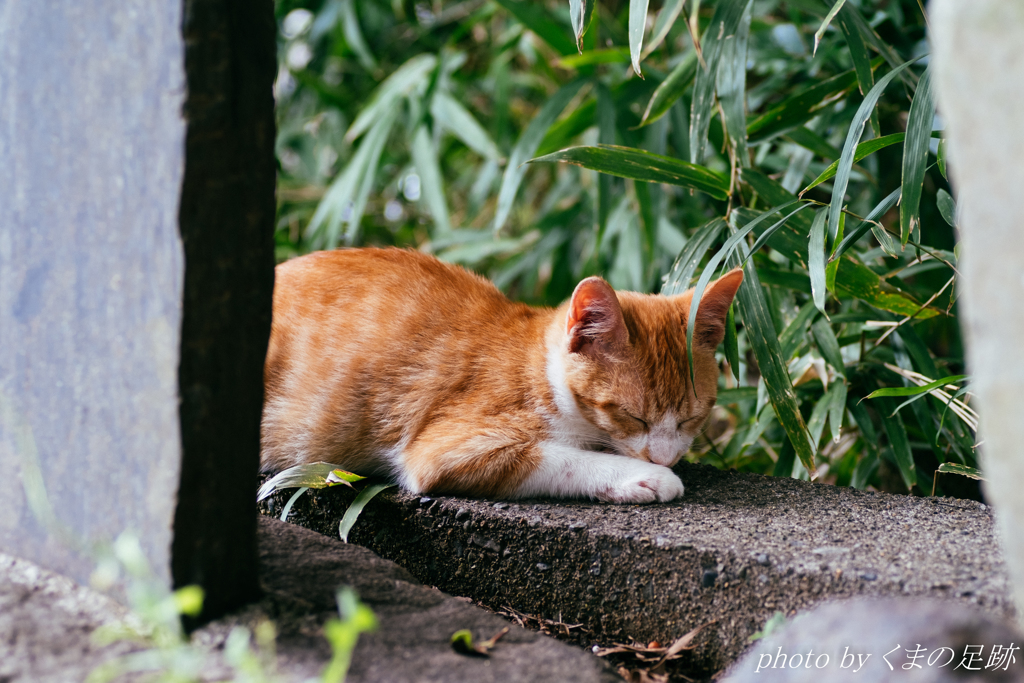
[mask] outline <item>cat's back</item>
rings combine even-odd
[[[398,442],[414,417],[446,399],[453,386],[488,386],[485,376],[511,373],[511,367],[538,362],[525,357],[521,339],[539,335],[538,310],[510,301],[490,282],[463,269],[418,252],[391,248],[367,248],[317,252],[283,263],[276,270],[272,331],[265,369],[266,398],[263,429],[264,465],[276,470],[299,461],[326,460],[345,462],[376,450],[377,446]],[[397,421],[389,417],[397,413],[406,416]]]

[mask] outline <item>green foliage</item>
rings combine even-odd
[[[279,121],[279,258],[338,244],[410,245],[486,274],[513,298],[550,305],[565,299],[580,278],[600,273],[619,289],[677,292],[742,263],[747,273],[729,323],[718,407],[693,456],[727,467],[876,488],[897,475],[908,489],[944,462],[975,469],[976,416],[965,399],[941,388],[965,369],[956,315],[956,207],[946,180],[946,162],[927,76],[926,23],[917,0],[671,0],[649,7],[647,0],[466,0],[459,2],[279,0],[281,70],[277,82]],[[898,408],[890,396],[860,402],[879,388],[932,386]]]
[[[120,679],[129,675],[144,675],[140,680],[186,683],[207,680],[211,659],[210,650],[192,642],[182,627],[182,616],[196,616],[202,611],[203,591],[197,586],[187,586],[171,592],[152,573],[136,537],[125,532],[109,548],[100,551],[98,565],[91,582],[98,590],[107,590],[119,583],[125,585],[131,616],[125,621],[99,628],[93,637],[100,646],[127,640],[139,647],[131,653],[105,662],[90,673],[86,683],[99,683]],[[237,625],[229,633],[223,645],[223,662],[233,673],[224,683],[274,683],[283,679],[277,673],[276,632],[273,622],[262,620],[253,630]],[[360,602],[351,588],[343,587],[336,593],[340,617],[324,624],[324,634],[332,647],[332,658],[323,671],[320,680],[324,683],[343,683],[359,634],[376,629],[377,621],[371,609]]]

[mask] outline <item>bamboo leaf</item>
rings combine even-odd
[[[795,200],[784,205],[766,211],[760,216],[735,232],[709,261],[695,286],[691,301],[686,327],[687,355],[691,381],[693,380],[693,335],[701,298],[715,271],[724,258],[731,254],[741,240],[755,227],[777,213],[798,202]],[[780,225],[790,218],[792,214],[781,219],[776,225]]]
[[[741,20],[751,0],[720,0],[711,21],[701,41],[701,49],[704,59],[705,67],[697,70],[691,105],[690,138],[690,155],[692,163],[699,164],[703,162],[712,113],[715,88],[724,41],[735,36]]]
[[[686,90],[694,78],[698,67],[698,59],[696,51],[691,51],[683,58],[657,88],[648,103],[641,120],[640,126],[645,126],[656,121],[663,116]]]
[[[681,293],[689,288],[692,276],[704,255],[725,227],[725,221],[720,218],[715,218],[700,228],[694,233],[676,258],[661,289],[662,294],[668,296]]]
[[[633,68],[637,75],[642,77],[640,62],[647,16],[648,0],[630,0],[629,5],[628,34],[628,39]]]
[[[564,56],[579,52],[576,43],[566,35],[564,24],[546,9],[543,3],[532,2],[528,0],[494,0],[508,11],[522,24],[546,42],[559,53]]]
[[[286,503],[279,518],[282,521],[287,521],[287,518],[294,504],[305,492],[309,490],[309,487],[301,487],[292,495]]]
[[[830,263],[838,260],[846,250],[859,240],[867,231],[875,227],[874,221],[878,220],[899,201],[901,188],[897,188],[879,203],[858,226],[839,241],[829,259]]]
[[[889,440],[898,468],[905,484],[910,491],[917,482],[916,468],[904,425],[901,416],[893,413],[892,399],[882,397],[882,423]]]
[[[858,298],[872,306],[904,316],[914,315],[922,306],[914,297],[881,279],[879,275],[856,259],[844,256],[835,281],[837,295],[844,294]],[[813,219],[808,213],[800,213],[788,222],[768,241],[768,245],[801,267],[806,267],[808,236]],[[780,204],[796,198],[775,181],[753,169],[745,168],[740,171],[740,179],[769,204]],[[938,315],[940,311],[930,307],[917,314],[916,318],[925,319]],[[733,211],[733,215],[742,218],[751,214],[742,208]]]
[[[640,181],[664,183],[685,187],[704,192],[717,199],[727,199],[729,186],[728,180],[721,175],[704,167],[637,149],[611,145],[572,147],[533,160],[528,163],[561,161],[608,174]]]
[[[348,535],[368,502],[379,493],[394,486],[394,484],[384,483],[371,484],[359,492],[344,514],[339,524],[339,535],[342,541],[347,543]]]
[[[790,323],[783,331],[779,338],[782,359],[787,362],[791,359],[804,340],[804,331],[810,321],[816,317],[819,312],[812,301],[805,304]]]
[[[754,387],[739,387],[735,388],[718,390],[716,405],[732,405],[743,401],[756,400],[757,396],[757,389]]]
[[[944,220],[952,227],[957,227],[956,220],[956,205],[951,195],[944,189],[940,188],[937,193],[936,201],[937,207]]]
[[[732,370],[733,375],[737,381],[740,381],[740,375],[738,342],[738,338],[735,320],[734,306],[730,306],[727,314],[724,347],[725,356]]]
[[[844,5],[837,18],[838,23],[846,41],[857,77],[859,89],[862,96],[867,94],[874,85],[874,77],[869,52],[856,22],[848,15],[859,10],[853,6]],[[869,120],[873,133],[877,138],[881,133],[877,109],[874,109]]]
[[[322,462],[292,466],[280,472],[265,482],[260,488],[257,495],[257,502],[264,500],[279,489],[300,487],[313,488],[324,488],[340,482],[329,482],[327,477],[336,471],[345,473],[344,483],[354,482],[364,479],[364,477],[339,470],[337,464]]]
[[[866,141],[857,145],[854,155],[854,163],[858,162],[875,152],[895,144],[903,143],[906,133],[897,133]],[[818,185],[831,179],[836,175],[840,163],[839,159],[829,166],[811,183],[800,192],[801,196]]]
[[[344,37],[349,46],[356,55],[361,65],[368,71],[376,71],[377,65],[362,35],[355,10],[354,0],[341,0],[341,17]]]
[[[830,324],[825,319],[818,319],[811,326],[813,335],[815,339],[818,349],[821,353],[822,357],[835,369],[838,374],[844,377],[846,376],[845,365],[843,361],[838,341]]]
[[[838,229],[839,218],[842,211],[856,147],[861,137],[866,122],[885,89],[897,75],[917,60],[913,59],[903,63],[881,78],[866,96],[858,109],[850,126],[835,178],[830,208],[828,229],[829,241],[834,242]]]
[[[842,8],[846,0],[837,0],[814,35],[814,47],[811,55],[816,55],[816,51],[819,45],[820,41],[828,27],[836,15]]]
[[[814,304],[827,317],[825,310],[826,288],[825,255],[825,229],[829,211],[826,206],[817,212],[811,227],[809,237],[809,273]]]
[[[434,221],[438,236],[445,236],[452,231],[443,185],[441,169],[432,137],[425,124],[421,124],[413,134],[410,147],[411,155],[419,176],[421,185],[421,197],[424,201]]]
[[[682,10],[685,4],[685,0],[666,0],[656,18],[652,31],[651,37],[643,51],[642,56],[647,56],[662,44]]]
[[[940,172],[944,179],[948,179],[946,168],[946,140],[942,139],[939,144],[937,152],[937,161]]]
[[[570,18],[576,42],[577,48],[582,55],[583,52],[583,37],[590,24],[594,7],[595,0],[569,0],[570,12]]]
[[[345,134],[345,140],[351,143],[365,132],[378,123],[383,116],[397,108],[398,100],[412,92],[416,87],[421,86],[429,75],[437,67],[437,58],[430,54],[421,54],[406,61],[378,86],[371,95],[369,103],[362,109]]]
[[[829,411],[829,417],[830,429],[834,443],[838,443],[840,439],[842,424],[848,392],[848,387],[844,381],[836,381],[830,386],[829,393],[831,397],[831,403]]]
[[[968,375],[953,375],[942,378],[921,386],[907,387],[891,387],[879,389],[866,396],[864,400],[879,397],[899,397],[914,396],[926,393],[947,384],[954,384],[967,379]]]
[[[501,230],[505,223],[511,210],[515,197],[526,171],[525,164],[534,154],[545,134],[585,82],[583,79],[577,79],[562,87],[544,104],[517,141],[511,152],[499,192],[493,229],[496,233]],[[511,0],[499,0],[504,3]]]
[[[483,157],[494,161],[498,161],[503,157],[497,146],[486,131],[469,111],[457,100],[445,91],[438,91],[434,96],[431,103],[431,113],[435,120],[446,130]]]
[[[952,473],[978,480],[986,481],[986,479],[982,474],[981,470],[964,465],[953,463],[941,463],[937,471],[941,473]]]
[[[587,50],[581,54],[569,55],[561,58],[555,63],[563,68],[573,69],[600,64],[628,63],[630,59],[628,48],[613,47],[601,49]]]
[[[812,480],[818,476],[814,463],[815,448],[808,438],[807,428],[802,417],[786,365],[782,357],[778,339],[757,274],[752,262],[748,260],[745,267],[745,277],[737,293],[737,299],[749,342],[754,352],[762,377],[780,423],[783,427],[797,455],[809,473]],[[730,258],[735,266],[740,263],[742,257],[734,253]],[[745,243],[740,240],[739,245],[743,257],[748,255]]]
[[[820,441],[826,423],[828,419],[832,402],[832,397],[828,391],[815,403],[807,423],[807,428],[811,438],[811,442],[816,448]]]
[[[900,205],[901,246],[906,244],[912,233],[920,233],[920,202],[923,189],[923,182],[928,160],[930,137],[935,111],[935,107],[931,94],[930,68],[920,80],[909,111],[907,127],[907,138],[904,148],[902,175],[902,198]]]
[[[856,73],[852,70],[832,77],[798,92],[784,100],[748,123],[747,128],[748,141],[752,144],[763,141],[797,127],[801,126],[815,116],[820,110],[833,103],[843,95],[853,89],[857,83]],[[877,63],[882,63],[880,58]]]
[[[751,12],[752,2],[748,1],[733,36],[726,38],[723,42],[717,78],[717,93],[724,119],[726,131],[736,163],[742,167],[750,167],[750,158],[747,150],[746,115],[745,99],[746,91],[747,48],[751,20]]]

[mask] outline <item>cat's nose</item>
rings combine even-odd
[[[650,444],[647,450],[651,462],[668,467],[674,465],[679,458],[681,454],[674,443],[659,443],[655,442]]]

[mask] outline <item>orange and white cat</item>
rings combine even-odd
[[[500,498],[545,496],[586,497],[617,503],[669,501],[683,494],[683,482],[669,469],[688,450],[716,400],[718,370],[713,352],[723,338],[726,313],[744,274],[737,269],[707,286],[698,311],[693,348],[695,386],[690,386],[684,331],[693,290],[671,297],[614,291],[604,280],[592,276],[580,282],[570,299],[555,310],[510,302],[488,280],[415,251],[367,248],[314,253],[277,266],[272,331],[265,369],[266,394],[262,425],[262,462],[265,472],[323,460],[364,475],[387,475],[409,491]]]

